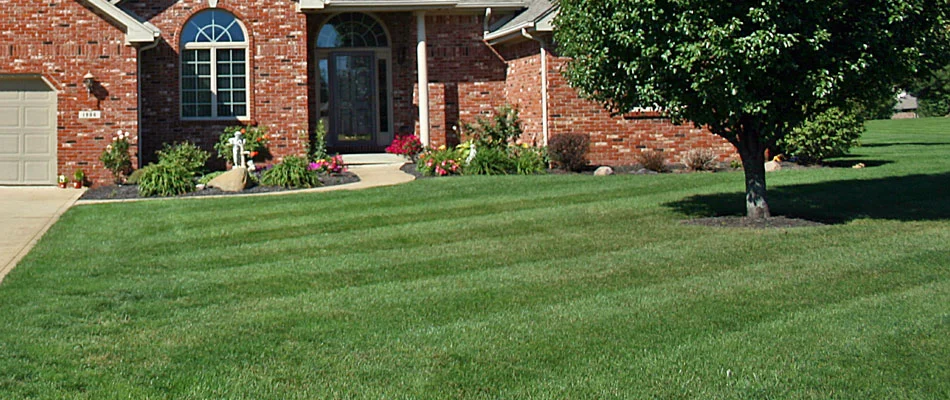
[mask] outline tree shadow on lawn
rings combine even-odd
[[[950,219],[950,172],[932,175],[914,175],[866,180],[848,180],[784,186],[769,188],[767,197],[773,215],[780,215],[831,224],[841,224],[860,218],[883,219],[907,221],[943,220]],[[689,197],[663,205],[692,218],[745,215],[744,193],[716,193]]]
[[[874,148],[879,147],[904,146],[943,146],[950,145],[950,142],[899,142],[895,143],[881,143],[861,144],[860,147]]]

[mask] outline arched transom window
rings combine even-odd
[[[182,30],[181,43],[181,110],[182,118],[248,118],[248,48],[247,35],[240,21],[233,15],[223,10],[213,9],[200,12],[191,18]]]
[[[376,19],[361,13],[344,13],[333,17],[321,28],[317,42],[317,48],[384,48],[389,46],[386,32]]]

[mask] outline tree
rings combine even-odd
[[[934,70],[922,71],[922,76],[915,80],[911,85],[911,91],[918,99],[919,104],[918,113],[924,117],[941,117],[950,115],[950,65],[946,67]]]
[[[756,218],[769,217],[763,151],[814,114],[856,100],[870,104],[894,95],[895,84],[926,64],[942,62],[950,49],[950,0],[754,0],[717,1],[711,0],[563,0],[556,23],[555,40],[562,55],[571,57],[565,76],[585,96],[601,102],[613,112],[623,112],[638,106],[653,105],[664,109],[676,123],[690,122],[728,140],[738,150],[745,172],[747,216]]]

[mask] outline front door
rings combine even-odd
[[[375,77],[376,56],[371,52],[332,52],[329,58],[329,72],[330,100],[329,104],[330,124],[327,141],[329,146],[340,147],[372,145],[376,144],[377,128],[377,109]]]

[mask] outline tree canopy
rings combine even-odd
[[[659,106],[674,120],[706,127],[736,146],[745,168],[748,215],[755,217],[770,215],[765,199],[764,150],[808,118],[827,109],[856,101],[871,104],[893,94],[898,83],[918,70],[946,60],[950,46],[950,0],[740,0],[728,2],[703,0],[562,0],[554,37],[561,53],[572,58],[565,75],[587,97],[601,102],[617,113],[639,106]]]

